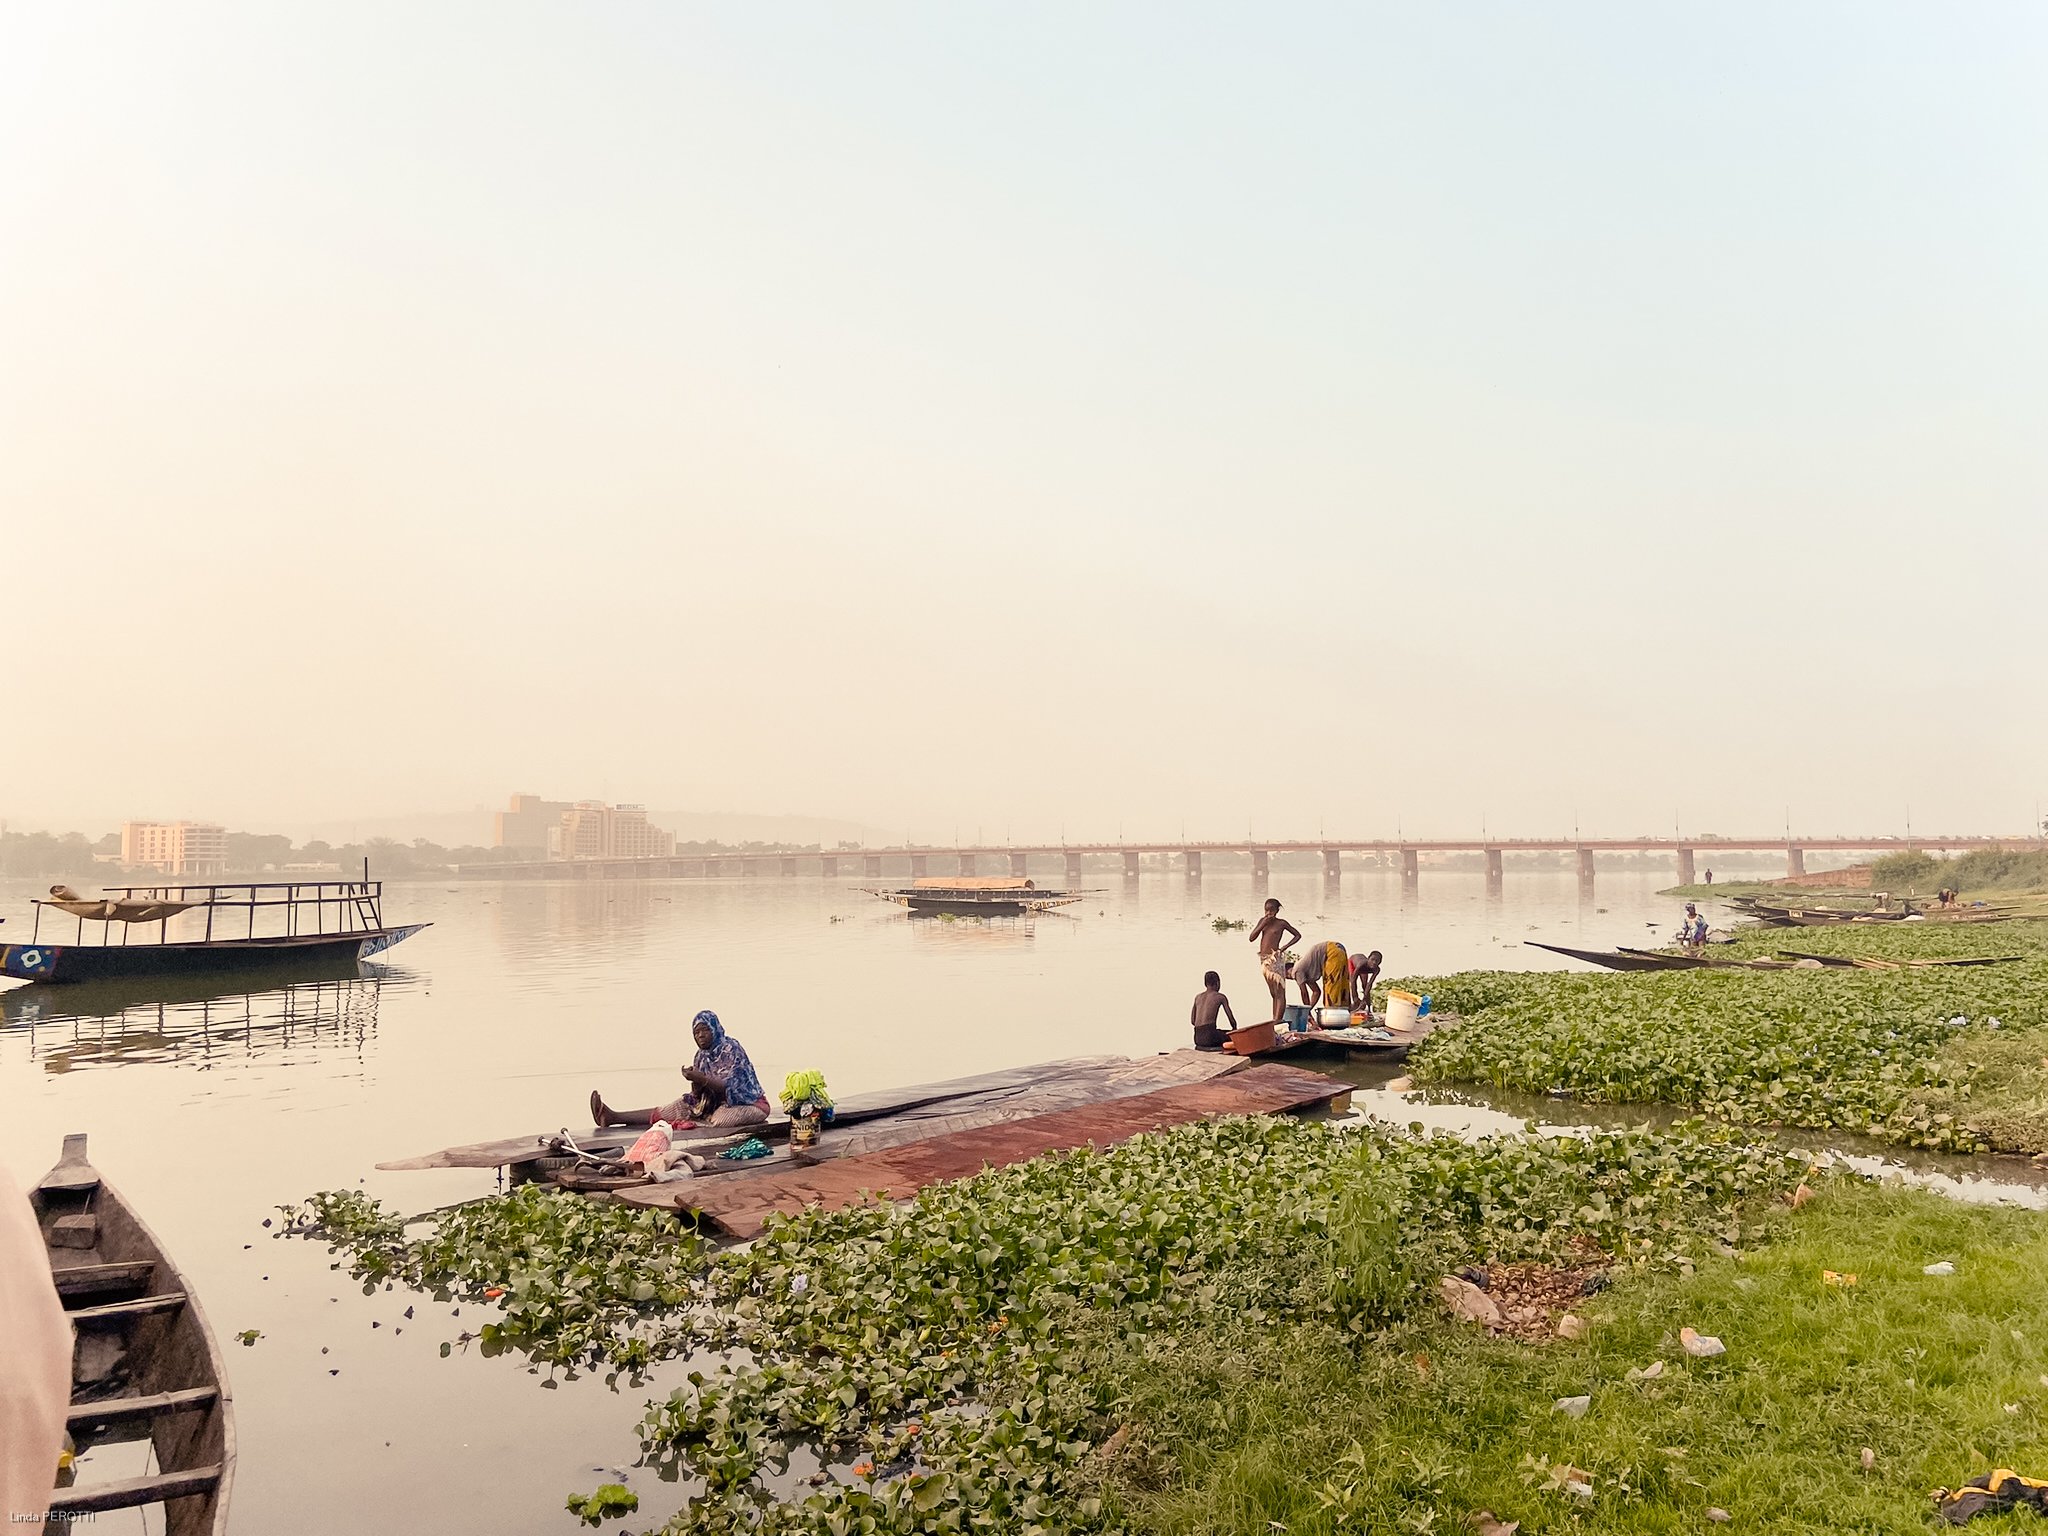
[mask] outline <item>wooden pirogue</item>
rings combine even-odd
[[[1352,1086],[1320,1074],[1264,1063],[1144,1093],[946,1133],[875,1151],[799,1165],[791,1164],[753,1175],[636,1186],[613,1192],[610,1198],[628,1203],[698,1212],[708,1222],[739,1238],[758,1236],[771,1212],[794,1214],[813,1204],[835,1210],[872,1196],[904,1200],[926,1186],[1025,1161],[1052,1151],[1112,1146],[1145,1132],[1214,1117],[1295,1111],[1348,1101]]]
[[[75,1330],[72,1397],[66,1426],[79,1450],[110,1442],[149,1440],[156,1470],[147,1475],[106,1483],[59,1486],[50,1504],[51,1522],[91,1521],[97,1512],[162,1503],[166,1536],[219,1536],[225,1529],[235,1455],[231,1400],[220,1350],[193,1294],[149,1229],[87,1160],[85,1135],[67,1135],[61,1159],[30,1194],[48,1251],[53,1282]]]

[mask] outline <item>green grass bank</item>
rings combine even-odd
[[[1560,1092],[1591,1103],[1673,1103],[1734,1124],[1851,1130],[1897,1144],[1964,1152],[2048,1153],[2048,930],[2034,921],[1978,925],[1930,922],[1833,928],[1745,929],[1734,945],[1715,952],[1735,957],[1771,956],[1787,950],[1892,960],[2018,955],[2016,963],[1967,968],[1659,973],[1471,972],[1395,983],[1433,996],[1436,1005],[1461,1017],[1415,1050],[1410,1069],[1419,1082],[1482,1083],[1534,1093]]]

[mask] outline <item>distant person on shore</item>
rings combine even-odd
[[[1351,957],[1351,1006],[1356,1010],[1371,1013],[1372,992],[1380,973],[1383,958],[1381,952],[1375,950],[1366,955]]]
[[[715,1012],[703,1009],[694,1018],[691,1031],[698,1049],[692,1065],[681,1069],[693,1091],[667,1104],[639,1110],[611,1110],[594,1089],[589,1100],[593,1124],[600,1128],[612,1125],[649,1126],[659,1119],[677,1127],[701,1122],[715,1127],[764,1123],[768,1117],[768,1101],[744,1046],[725,1032]]]
[[[1704,871],[1704,883],[1710,888],[1713,881],[1713,871],[1709,868]]]
[[[1248,937],[1256,946],[1262,975],[1271,996],[1273,1007],[1272,1022],[1279,1023],[1285,1006],[1288,969],[1284,956],[1289,944],[1301,941],[1302,934],[1292,924],[1279,916],[1282,903],[1269,897],[1264,904],[1264,914]]]
[[[1240,1027],[1227,998],[1221,991],[1220,975],[1213,971],[1204,973],[1204,989],[1194,1000],[1191,1016],[1194,1049],[1201,1051],[1221,1051],[1226,1033],[1216,1026],[1219,1015],[1228,1019],[1232,1032]]]

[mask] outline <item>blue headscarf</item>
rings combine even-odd
[[[711,1046],[698,1050],[693,1065],[693,1070],[725,1085],[726,1104],[738,1106],[754,1104],[761,1100],[765,1095],[752,1063],[743,1046],[726,1033],[717,1015],[709,1010],[702,1010],[693,1018],[693,1028],[699,1024],[706,1025],[711,1036]]]

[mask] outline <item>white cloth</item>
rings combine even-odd
[[[16,1521],[46,1514],[56,1478],[70,1396],[73,1348],[72,1329],[51,1282],[48,1252],[31,1208],[4,1168],[0,1168],[0,1506]]]

